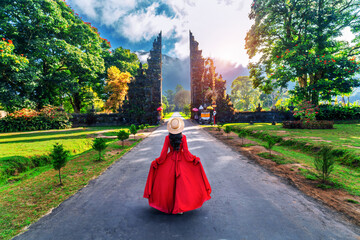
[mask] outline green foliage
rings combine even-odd
[[[104,138],[95,138],[93,141],[92,148],[97,151],[98,151],[99,155],[98,161],[101,161],[102,160],[101,156],[103,151],[105,150],[107,146],[106,141]]]
[[[130,131],[132,135],[133,134],[135,140],[135,134],[137,133],[137,129],[135,125],[133,123],[130,127]]]
[[[230,126],[225,126],[224,132],[227,134],[227,138],[228,136],[228,134],[232,131],[232,127]]]
[[[59,171],[59,177],[60,185],[62,185],[61,175],[61,171],[60,173],[62,167],[65,167],[66,164],[69,159],[70,152],[69,151],[64,149],[62,144],[57,143],[53,145],[53,148],[50,154],[50,156],[52,159],[53,167],[54,169]]]
[[[343,106],[343,107],[336,105],[320,105],[319,108],[319,114],[315,117],[319,120],[351,120],[360,119],[360,107],[355,106],[353,107]]]
[[[302,101],[297,107],[295,111],[294,112],[294,117],[299,117],[301,121],[306,122],[315,121],[316,119],[316,115],[318,114],[319,108],[314,106],[310,101]]]
[[[260,59],[249,64],[250,74],[254,87],[260,87],[266,94],[278,87],[285,87],[290,82],[296,82],[295,89],[291,91],[294,101],[308,100],[317,105],[320,99],[329,100],[332,96],[341,95],[351,92],[352,88],[358,86],[359,82],[355,75],[359,70],[355,57],[359,54],[359,46],[360,38],[356,37],[352,45],[337,38],[347,26],[355,34],[359,32],[359,12],[354,9],[358,8],[358,1],[349,2],[344,0],[336,1],[335,0],[310,2],[306,1],[295,1],[279,2],[275,0],[253,1],[249,18],[255,22],[247,33],[245,47],[250,59],[258,55]]]
[[[239,76],[232,82],[231,87],[231,99],[234,105],[237,110],[245,111],[249,111],[255,109],[259,102],[260,92],[258,89],[253,88],[251,79],[247,76]]]
[[[190,104],[186,104],[185,106],[184,104],[183,111],[185,114],[186,115],[190,115],[191,113],[191,109],[190,111],[191,105]]]
[[[316,155],[314,159],[314,163],[315,167],[319,174],[318,176],[324,183],[329,177],[329,176],[333,170],[335,161],[334,158],[333,150],[331,147],[327,146],[323,146],[319,152]]]
[[[132,76],[136,76],[137,72],[139,68],[140,61],[135,53],[131,53],[129,49],[125,49],[121,47],[117,47],[111,54],[107,55],[104,59],[105,61],[105,65],[106,69],[110,68],[111,66],[115,66],[122,72],[129,72]]]
[[[23,56],[29,64],[19,67],[10,63],[14,71],[5,71],[1,80],[0,89],[1,95],[6,94],[11,100],[7,101],[0,99],[6,109],[11,111],[30,106],[40,108],[46,104],[60,105],[62,101],[69,100],[76,113],[87,104],[91,104],[87,98],[92,98],[89,87],[93,87],[94,91],[101,92],[102,88],[102,80],[99,76],[104,74],[105,69],[103,57],[109,53],[110,44],[107,40],[100,37],[96,28],[85,22],[63,1],[42,0],[42,1],[33,0],[21,1],[16,4],[9,0],[0,1],[0,36],[7,40],[11,40],[13,44],[13,53],[17,56]],[[15,68],[20,69],[17,73]]]
[[[149,128],[149,124],[145,124],[145,127],[146,129]]]
[[[142,130],[144,130],[145,127],[144,124],[140,124],[142,125],[139,125],[139,128]]]
[[[128,139],[129,138],[129,134],[128,132],[124,130],[120,130],[117,135],[117,138],[122,141],[122,146],[124,146],[124,140]]]
[[[244,143],[244,138],[247,138],[245,137],[249,134],[248,133],[246,130],[242,129],[241,128],[238,132],[238,137],[242,139],[242,146]]]
[[[266,141],[267,144],[264,146],[269,150],[270,154],[271,155],[272,155],[271,150],[273,147],[277,142],[276,138],[275,138],[271,136],[267,136]]]

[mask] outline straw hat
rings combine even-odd
[[[167,126],[167,130],[172,134],[178,134],[182,132],[184,128],[184,121],[180,118],[176,117],[169,120]]]

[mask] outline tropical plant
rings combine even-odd
[[[98,151],[99,155],[98,161],[101,161],[102,159],[102,151],[104,151],[105,150],[107,146],[106,141],[104,138],[96,138],[93,140],[92,147],[93,149],[97,151]]]
[[[122,141],[122,146],[124,146],[124,140],[128,139],[129,138],[129,134],[128,132],[124,130],[120,130],[117,135],[117,138]]]
[[[57,143],[53,145],[53,148],[49,156],[52,158],[53,168],[59,172],[59,177],[60,185],[62,185],[61,172],[61,168],[65,167],[66,164],[69,159],[70,153],[69,151],[64,149],[62,144]]]
[[[315,167],[319,174],[317,175],[320,180],[321,178],[322,182],[325,182],[329,177],[329,176],[333,170],[335,161],[334,159],[335,157],[333,153],[333,149],[331,147],[327,146],[323,146],[319,152],[315,155],[314,162]]]
[[[244,139],[248,134],[248,132],[246,130],[242,129],[240,129],[238,133],[238,137],[241,138],[242,142],[242,146],[244,143]]]
[[[267,136],[266,139],[266,143],[265,148],[269,150],[270,155],[272,155],[272,152],[271,151],[273,147],[277,142],[277,140],[271,136]]]

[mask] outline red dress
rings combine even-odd
[[[169,136],[166,136],[164,145],[160,157],[152,161],[144,192],[144,198],[148,198],[150,206],[166,213],[172,214],[176,214],[180,212],[184,212],[200,208],[204,202],[210,199],[211,188],[199,158],[193,155],[189,152],[185,135],[183,135],[179,151],[174,151],[170,143]],[[168,154],[168,149],[170,146],[170,151]]]

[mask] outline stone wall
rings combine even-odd
[[[72,123],[72,127],[76,127],[103,126],[113,126],[129,124],[122,115],[122,114],[117,113],[103,114],[95,114],[91,113],[83,114],[76,113],[72,114],[72,118],[70,120]]]
[[[238,112],[233,115],[233,117],[232,122],[241,123],[247,123],[251,121],[255,123],[260,122],[265,122],[270,123],[274,121],[277,122],[281,122],[290,120],[294,120],[292,113],[290,111],[286,112],[274,111],[263,111],[261,112]]]

